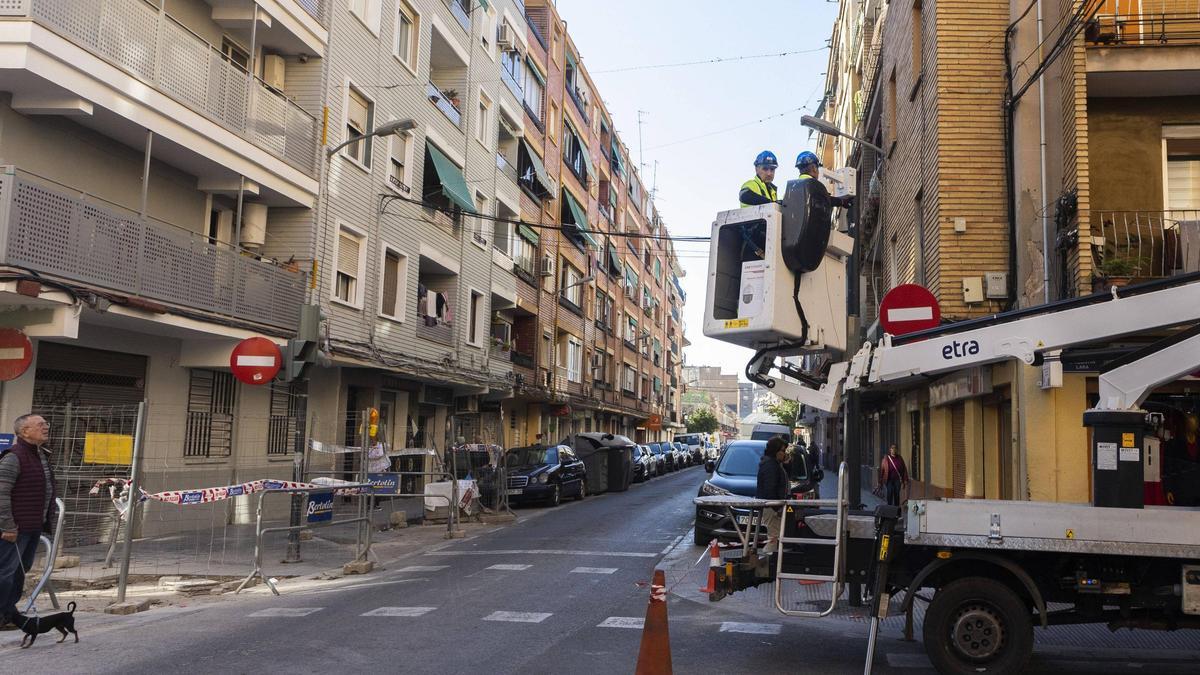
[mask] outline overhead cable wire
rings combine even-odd
[[[649,70],[726,63],[771,58],[778,58],[823,51],[830,48],[826,45],[818,48],[771,53],[744,55],[729,57],[718,57],[702,60],[661,64],[655,64],[632,66],[589,72],[594,75]]]

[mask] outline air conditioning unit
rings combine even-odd
[[[498,27],[497,44],[501,49],[512,51],[515,49],[513,38],[513,31],[509,25],[505,22]]]
[[[625,297],[636,300],[636,286],[629,284],[625,285]]]
[[[456,414],[461,413],[475,413],[479,412],[479,400],[477,396],[471,395],[467,396],[455,397],[455,410]]]
[[[286,68],[284,58],[278,55],[266,55],[263,60],[263,81],[270,87],[274,89],[281,90],[285,88],[286,80],[285,76],[286,72]]]
[[[541,263],[539,272],[542,277],[554,277],[554,259],[549,256],[543,256]]]

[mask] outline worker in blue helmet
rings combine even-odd
[[[819,178],[819,172],[821,164],[815,153],[806,150],[801,152],[797,157],[795,166],[800,172],[799,180],[814,180]],[[852,196],[838,197],[830,196],[830,202],[835,206],[848,207],[852,204]]]
[[[755,206],[777,202],[779,198],[777,189],[773,182],[778,161],[774,153],[770,151],[762,151],[755,159],[754,163],[756,175],[741,186],[739,198],[742,207]]]

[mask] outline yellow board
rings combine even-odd
[[[84,452],[84,463],[93,464],[124,465],[130,465],[132,458],[133,435],[97,433],[88,432],[85,437]]]
[[[1065,538],[1068,539],[1073,539],[1075,538],[1075,534],[1073,529],[1067,529],[1065,532]]]
[[[749,319],[743,318],[741,319],[733,319],[725,320],[723,326],[725,329],[738,328],[745,328],[749,326]]]
[[[887,535],[882,535],[879,552],[879,561],[886,561],[890,542],[890,537]]]
[[[1135,433],[1122,433],[1122,447],[1133,447],[1135,443]]]

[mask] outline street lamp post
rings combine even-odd
[[[414,129],[417,125],[413,119],[406,118],[401,120],[394,120],[381,125],[365,135],[353,137],[341,143],[326,150],[326,157],[330,158],[338,151],[347,146],[365,139],[378,136],[387,136],[400,133]]]

